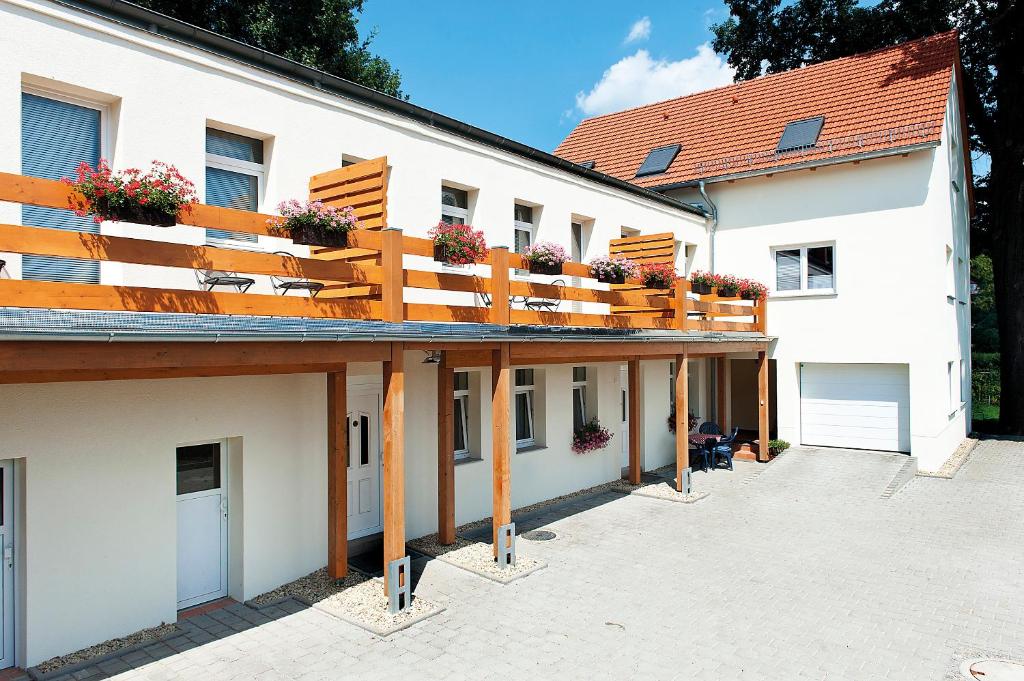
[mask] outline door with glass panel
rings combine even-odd
[[[14,486],[13,461],[0,462],[0,536],[3,563],[0,569],[0,596],[2,600],[0,618],[2,629],[0,633],[0,669],[14,666],[14,537],[13,492]]]
[[[226,596],[228,552],[226,449],[223,440],[180,447],[176,448],[177,522],[177,596],[179,610]]]
[[[349,449],[347,494],[348,512],[348,535],[350,539],[376,533],[382,530],[380,488],[381,469],[380,450],[380,393],[374,392],[353,394],[351,390],[348,398]]]
[[[622,461],[622,467],[629,467],[629,441],[628,400],[628,365],[623,365],[620,369],[620,397],[621,419],[620,434]]]

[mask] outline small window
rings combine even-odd
[[[675,144],[652,149],[649,153],[639,168],[636,173],[636,177],[641,177],[660,174],[666,172],[676,157],[681,147],[679,144]]]
[[[783,292],[809,291],[820,293],[834,292],[835,284],[834,245],[777,249],[774,251],[776,275],[776,291]]]
[[[781,135],[776,151],[778,153],[813,148],[816,144],[824,122],[824,116],[820,116],[812,118],[789,122]]]
[[[469,196],[467,191],[442,185],[441,192],[441,220],[448,224],[466,224],[469,220],[469,212],[468,208],[469,200]]]
[[[535,445],[534,416],[534,369],[515,369],[515,382],[514,399],[516,446],[518,450]]]
[[[468,372],[454,372],[454,409],[453,413],[454,421],[453,454],[456,460],[464,459],[470,456],[469,443],[469,405],[470,393]]]
[[[177,494],[181,495],[215,489],[219,489],[221,485],[221,458],[220,443],[209,443],[176,448],[176,470]]]
[[[255,212],[259,210],[259,199],[265,179],[264,154],[264,141],[212,128],[206,128],[206,179],[205,202],[210,205]],[[257,243],[257,236],[253,234],[214,229],[206,229],[208,243]]]
[[[949,405],[949,412],[950,416],[954,415],[958,410],[960,406],[960,401],[959,372],[956,368],[957,362],[949,361],[947,367]]]
[[[586,404],[587,402],[587,371],[586,367],[573,367],[572,388],[573,426],[574,430],[578,430],[586,424],[587,420]]]
[[[532,207],[520,204],[515,204],[514,209],[514,252],[521,254],[533,243],[535,226],[534,223],[534,210]],[[528,274],[527,270],[516,270],[516,274],[523,275]]]

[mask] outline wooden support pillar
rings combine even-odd
[[[448,365],[448,352],[442,352],[442,360],[438,367],[438,449],[437,453],[438,475],[438,532],[440,544],[449,545],[455,543],[455,477],[454,454],[454,368]]]
[[[675,419],[676,433],[675,442],[677,475],[676,476],[676,490],[682,492],[683,470],[689,467],[689,440],[688,436],[689,426],[688,383],[688,354],[676,354],[675,362],[676,366],[676,372],[674,388],[675,392]]]
[[[510,422],[511,416],[510,395],[511,391],[510,378],[510,347],[508,343],[502,343],[499,349],[492,351],[492,453],[493,545],[496,558],[498,549],[498,529],[511,521],[510,471],[511,463],[511,431]]]
[[[404,437],[404,343],[392,343],[391,359],[384,362],[383,372],[384,396],[383,459],[383,536],[385,591],[387,587],[388,563],[405,556]]]
[[[382,320],[388,322],[402,322],[404,317],[403,243],[402,230],[395,228],[386,228],[381,233],[382,300]]]
[[[718,357],[716,360],[715,374],[716,384],[715,392],[716,404],[716,420],[726,435],[730,430],[727,417],[726,396],[726,366],[728,360],[724,357]]]
[[[508,325],[510,321],[509,286],[509,248],[505,246],[496,246],[491,248],[490,254],[491,262],[491,287],[490,291],[491,301],[490,315],[492,323],[500,325]]]
[[[333,580],[340,580],[347,575],[347,488],[348,446],[347,389],[347,368],[344,364],[340,369],[327,374],[327,425],[328,531],[328,573]]]
[[[688,330],[688,318],[689,300],[686,293],[690,290],[690,282],[684,278],[679,278],[675,283],[673,299],[673,306],[675,318],[675,329],[684,332]]]
[[[628,442],[629,470],[628,477],[630,484],[638,485],[641,481],[642,468],[641,464],[640,431],[642,426],[640,414],[640,363],[638,358],[634,357],[628,360],[627,368],[628,376],[628,389],[627,393],[628,409]]]
[[[769,422],[769,384],[768,367],[769,361],[766,352],[762,351],[757,354],[758,368],[758,424],[758,438],[759,442],[758,453],[758,461],[768,462]]]

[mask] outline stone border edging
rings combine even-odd
[[[72,674],[85,668],[95,666],[114,659],[143,649],[149,646],[159,643],[164,643],[175,638],[186,634],[187,632],[174,622],[174,631],[163,636],[143,641],[84,660],[60,667],[51,671],[45,672],[38,671],[38,665],[25,669],[26,674],[34,681],[44,681],[68,674]]]
[[[966,437],[958,448],[943,464],[937,471],[917,471],[916,476],[944,479],[953,479],[966,462],[967,462],[981,440],[980,438],[972,437]]]
[[[508,579],[499,579],[493,575],[458,562],[444,558],[445,554],[437,555],[426,553],[420,548],[415,549],[427,556],[431,559],[435,559],[458,568],[485,578],[495,583],[502,585],[506,585],[530,575],[548,566],[547,562],[530,558],[538,563],[537,565],[516,574]]]

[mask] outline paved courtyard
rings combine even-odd
[[[692,505],[610,492],[554,509],[526,524],[555,531],[555,541],[519,543],[520,552],[547,561],[548,567],[505,587],[436,560],[426,562],[414,592],[446,607],[446,611],[383,640],[315,609],[294,609],[255,617],[242,605],[200,617],[192,623],[193,639],[153,658],[138,654],[124,666],[82,670],[75,678],[159,679],[360,679],[584,679],[943,680],[955,656],[982,650],[1024,658],[1024,443],[983,440],[953,480],[917,477],[888,499],[885,489],[907,458],[866,452],[792,450],[767,467],[738,461],[736,472],[695,473],[696,488],[711,490],[711,497]]]

